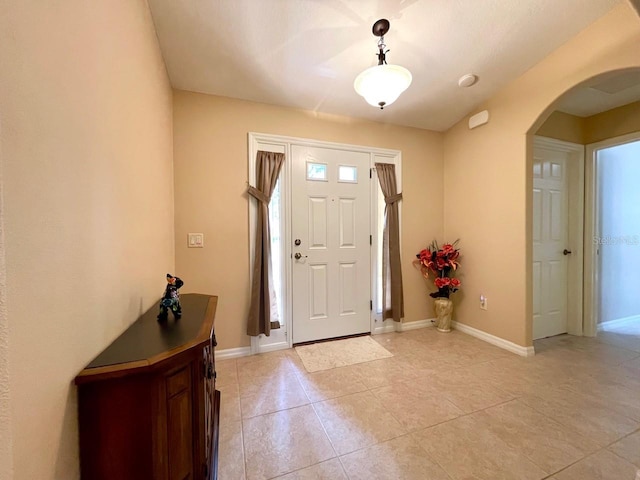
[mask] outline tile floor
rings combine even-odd
[[[537,355],[527,360],[459,332],[443,334],[432,328],[373,336],[395,357],[308,374],[293,350],[217,362],[218,386],[222,393],[219,475],[220,480],[297,479],[467,480],[474,479],[635,480],[640,464],[640,325],[602,333],[597,339],[564,335],[535,342]]]

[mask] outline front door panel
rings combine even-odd
[[[370,195],[369,154],[328,148],[292,145],[292,218],[293,342],[297,343],[368,332],[370,331],[370,260]]]

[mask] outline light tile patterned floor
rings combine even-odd
[[[536,357],[524,359],[456,331],[446,335],[431,328],[372,337],[393,353],[395,357],[308,374],[294,349],[217,363],[218,384],[222,394],[219,476],[220,480],[302,479],[458,480],[475,479],[634,480],[640,465],[640,324],[619,330],[605,332],[596,339],[564,335],[536,342]]]

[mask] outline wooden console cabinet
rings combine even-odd
[[[83,480],[215,480],[217,472],[217,452],[220,393],[215,390],[214,325],[217,297],[197,294],[184,294],[180,297],[183,313],[181,319],[174,321],[172,314],[164,324],[157,321],[158,303],[145,313],[95,359],[77,376],[81,474]]]

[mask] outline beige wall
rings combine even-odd
[[[553,112],[541,126],[535,134],[579,144],[588,144],[640,131],[640,101],[619,107],[591,116],[583,118],[557,111]]]
[[[535,134],[538,135],[578,144],[584,144],[585,135],[584,132],[584,124],[586,119],[555,110],[541,126]]]
[[[176,221],[176,262],[178,274],[185,279],[185,290],[220,295],[216,324],[216,333],[220,350],[249,345],[250,341],[245,333],[249,298],[248,198],[245,192],[248,178],[247,135],[251,131],[360,145],[402,150],[404,191],[402,245],[403,278],[405,289],[405,322],[433,317],[431,303],[426,296],[427,289],[419,273],[413,269],[411,263],[416,253],[434,238],[442,240],[442,201],[443,197],[442,134],[418,129],[401,127],[262,104],[174,90],[174,142]],[[204,232],[205,249],[186,249],[187,232]]]
[[[12,425],[9,383],[9,331],[6,310],[6,274],[4,240],[4,231],[3,184],[3,178],[2,137],[1,133],[2,119],[0,112],[0,480],[8,480],[12,478],[13,466],[13,454]]]
[[[555,100],[572,87],[603,72],[639,66],[640,20],[627,4],[621,4],[502,90],[477,110],[489,109],[491,119],[488,125],[469,131],[466,118],[446,133],[444,146],[445,236],[449,238],[461,238],[465,247],[465,297],[458,300],[457,317],[458,321],[524,346],[531,345],[532,292],[531,283],[532,249],[530,239],[532,216],[531,146],[527,133],[536,131],[552,111]],[[477,298],[482,293],[489,297],[489,308],[486,312],[479,309]]]
[[[174,267],[171,91],[146,0],[109,0],[50,2],[24,0],[3,3],[0,19],[0,121],[0,156],[3,160],[4,213],[11,408],[14,479],[79,479],[75,375],[158,297],[164,286],[164,275]]]
[[[606,139],[624,135],[631,133],[640,131],[640,101],[607,111],[584,119],[584,143],[588,144],[598,142]]]

